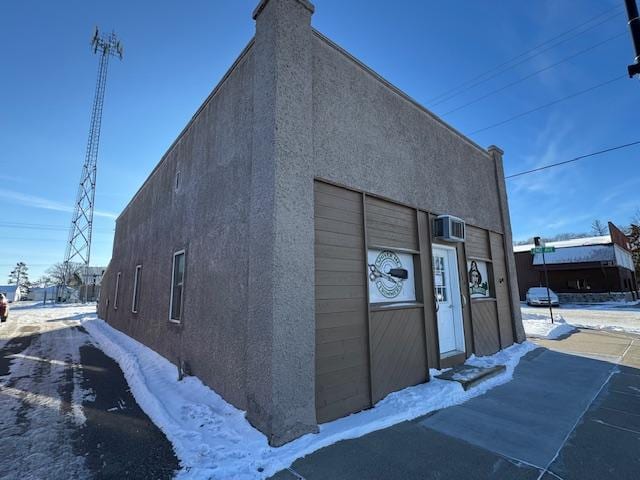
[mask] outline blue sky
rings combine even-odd
[[[110,62],[99,157],[92,265],[105,265],[110,257],[115,218],[254,33],[251,13],[258,0],[220,0],[108,2],[26,0],[4,4],[0,16],[0,34],[5,66],[0,80],[0,206],[0,284],[16,261],[26,261],[35,279],[51,264],[62,259],[85,148],[98,59],[88,49],[94,24],[106,31],[114,28],[125,45],[125,60]],[[360,0],[317,0],[313,26],[482,146],[495,144],[505,150],[505,172],[509,174],[640,139],[640,80],[623,79],[492,129],[470,133],[552,101],[622,75],[633,57],[621,0],[507,2],[496,0],[451,2]],[[594,217],[625,224],[640,204],[639,146],[508,181],[514,239],[588,230]],[[606,11],[605,22],[550,49],[493,78],[441,103],[433,102],[434,97]],[[450,114],[444,114],[536,71],[594,46],[587,52]]]

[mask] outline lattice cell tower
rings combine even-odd
[[[99,55],[99,62],[96,89],[92,109],[89,133],[85,157],[72,219],[64,261],[65,271],[65,297],[66,295],[66,288],[71,276],[79,267],[85,269],[85,279],[87,277],[90,258],[95,195],[98,152],[104,98],[109,60],[112,55],[122,59],[123,53],[122,45],[114,32],[102,37],[96,27],[91,43],[93,52]],[[85,301],[87,289],[85,286]]]

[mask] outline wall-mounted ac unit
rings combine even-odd
[[[451,242],[465,242],[465,224],[463,220],[457,217],[449,215],[440,215],[434,221],[434,237],[440,240]]]

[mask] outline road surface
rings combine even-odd
[[[80,318],[95,311],[95,305],[88,307],[75,306],[51,308],[12,308],[8,322],[0,326],[0,455],[0,479],[157,479],[172,478],[179,465],[170,444],[160,430],[153,424],[136,403],[118,365],[95,346],[81,325]]]

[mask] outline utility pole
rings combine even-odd
[[[625,4],[629,21],[628,22],[633,45],[635,54],[635,63],[628,66],[629,77],[631,78],[636,75],[640,75],[640,18],[637,5],[635,0],[625,0]]]
[[[74,264],[79,264],[85,269],[83,277],[87,279],[90,258],[96,181],[98,150],[108,65],[111,56],[116,56],[122,59],[123,53],[123,48],[114,31],[106,36],[100,36],[97,26],[91,41],[92,52],[99,55],[99,63],[96,87],[91,116],[89,134],[85,158],[80,179],[66,250],[64,262],[64,295],[66,295],[68,283]],[[87,302],[87,289],[85,284],[84,301]]]

